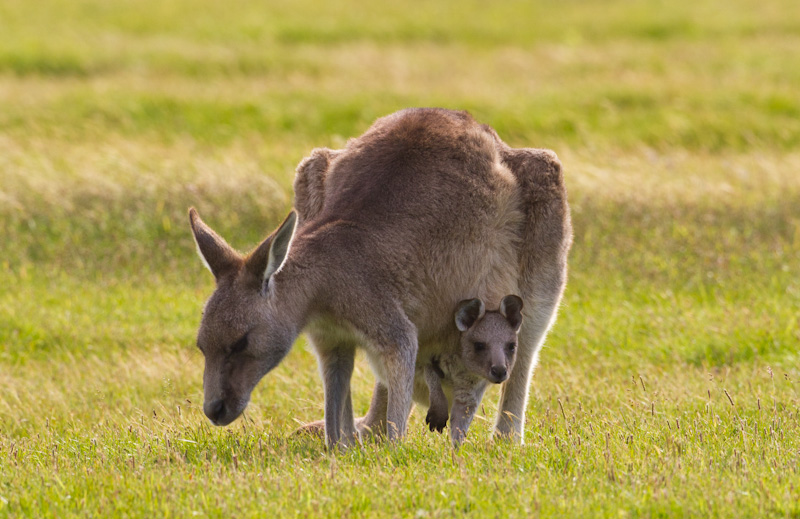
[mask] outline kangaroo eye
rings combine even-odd
[[[246,334],[231,346],[230,355],[239,353],[243,351],[247,348],[248,342],[248,335]]]
[[[516,347],[516,343],[512,342],[511,342],[507,344],[507,349],[511,352],[515,351]]]
[[[475,342],[474,344],[474,348],[476,352],[481,352],[485,350],[487,346],[486,343],[480,342]]]

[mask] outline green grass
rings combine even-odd
[[[416,2],[393,5],[344,2],[77,1],[72,2],[8,0],[0,6],[0,454],[0,517],[316,516],[337,517],[800,517],[800,97],[800,14],[790,0],[545,2]],[[202,413],[202,357],[193,344],[203,302],[214,283],[195,255],[185,210],[194,204],[209,223],[241,250],[256,245],[289,211],[294,165],[315,146],[340,147],[380,116],[406,106],[464,107],[514,145],[553,148],[564,162],[575,229],[568,290],[533,382],[524,447],[489,440],[498,392],[490,391],[462,450],[453,452],[446,437],[427,432],[421,412],[412,414],[409,438],[400,445],[371,444],[342,453],[327,453],[320,439],[292,435],[298,424],[322,418],[322,391],[314,357],[302,339],[285,361],[259,385],[244,419],[225,429],[210,428]],[[361,358],[353,382],[356,411],[365,412],[374,379]]]

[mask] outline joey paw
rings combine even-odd
[[[428,412],[426,416],[426,421],[431,431],[435,431],[441,433],[444,429],[448,420],[448,416],[446,411],[443,413],[431,408]]]

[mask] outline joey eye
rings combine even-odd
[[[230,351],[231,355],[239,353],[243,351],[247,348],[248,342],[248,336],[246,333],[243,337],[238,340],[231,346]]]
[[[507,344],[507,348],[510,352],[514,352],[516,348],[516,344],[515,342],[511,342]]]
[[[485,350],[487,346],[486,343],[480,342],[475,342],[474,344],[474,348],[476,352],[481,352]]]

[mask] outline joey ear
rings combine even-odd
[[[522,316],[521,312],[523,307],[523,301],[519,296],[513,295],[508,295],[501,300],[500,311],[515,331],[518,331],[522,322]]]
[[[261,280],[263,291],[268,284],[269,279],[282,268],[287,257],[296,228],[297,220],[297,215],[295,211],[291,211],[287,217],[277,230],[254,250],[246,260],[249,270]]]
[[[217,281],[227,273],[236,270],[241,261],[240,255],[222,238],[203,222],[196,210],[192,206],[189,210],[190,223],[199,256],[205,265],[212,273]]]
[[[458,305],[455,316],[455,322],[459,331],[464,332],[474,325],[485,313],[485,305],[480,299],[476,298],[474,299],[461,301]]]

